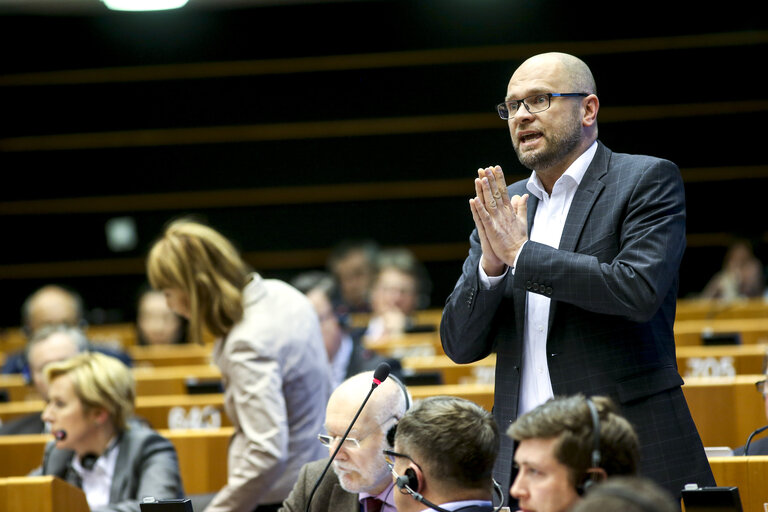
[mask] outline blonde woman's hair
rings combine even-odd
[[[189,301],[190,340],[201,344],[203,326],[216,337],[225,336],[243,317],[242,291],[247,283],[250,270],[231,242],[212,228],[190,220],[176,220],[169,225],[160,239],[156,241],[149,254],[147,262],[148,279],[154,289],[178,289],[186,293]]]
[[[133,415],[135,396],[135,383],[131,371],[117,358],[96,352],[85,352],[61,362],[52,363],[46,366],[44,372],[45,378],[49,383],[62,376],[67,375],[71,380],[75,393],[86,410],[101,408],[107,411],[116,429],[121,432],[126,429],[128,419]]]

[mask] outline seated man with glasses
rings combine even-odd
[[[745,453],[746,444],[732,451],[734,455],[768,455],[768,437],[762,437],[764,438],[754,440],[752,443],[750,437],[748,452]],[[768,419],[768,387],[766,384],[766,379],[756,382],[757,391],[763,396],[766,416]],[[758,430],[753,435],[760,435],[763,431]],[[768,377],[768,366],[764,372],[765,376]]]
[[[311,512],[395,512],[393,497],[393,482],[382,450],[391,447],[388,440],[389,431],[405,413],[410,400],[406,388],[390,375],[373,392],[335,458],[333,464],[333,470],[325,474],[311,499]],[[332,454],[371,388],[373,372],[363,372],[347,379],[332,393],[326,408],[326,432],[318,435],[319,440]],[[326,458],[305,465],[301,470],[296,484],[279,512],[306,512],[311,493],[328,462]]]
[[[409,410],[398,424],[396,429],[394,450],[384,450],[395,482],[395,502],[398,512],[418,512],[428,508],[438,511],[493,512],[492,497],[495,484],[491,476],[499,447],[499,431],[491,413],[470,401],[456,397],[438,396],[422,400]]]

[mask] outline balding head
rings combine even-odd
[[[356,441],[347,441],[339,451],[334,462],[334,469],[343,488],[349,492],[355,493],[366,492],[377,495],[392,481],[382,450],[389,446],[386,439],[386,432],[405,414],[406,400],[403,390],[392,378],[388,378],[374,391],[348,436]],[[371,388],[373,372],[364,372],[344,381],[331,395],[326,412],[326,430],[329,435],[338,439],[343,435]],[[337,441],[334,441],[329,448],[331,453],[336,449]]]
[[[83,314],[81,300],[76,294],[56,285],[48,285],[38,290],[29,297],[25,302],[22,309],[22,320],[28,336],[32,336],[40,328],[47,325],[57,325],[62,324],[75,327],[81,323]]]
[[[591,70],[581,59],[569,54],[557,52],[538,54],[524,61],[516,71],[512,78],[514,81],[516,75],[527,75],[534,74],[540,76],[548,76],[564,89],[553,92],[582,92],[590,94],[596,94],[596,85]]]

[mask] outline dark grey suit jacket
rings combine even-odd
[[[120,512],[140,512],[139,504],[144,497],[152,496],[158,499],[180,498],[184,496],[175,448],[169,441],[152,430],[141,427],[134,427],[125,431],[119,442],[119,451],[112,483],[109,507],[97,510]],[[55,448],[55,443],[51,442],[46,446],[42,466],[32,474],[55,475],[77,486],[79,478],[77,474],[71,467],[73,452],[69,450],[60,450]]]
[[[652,157],[613,153],[601,143],[575,194],[558,249],[528,240],[519,255],[516,268],[493,290],[480,289],[478,267],[482,252],[476,230],[470,238],[471,246],[462,274],[445,307],[440,331],[445,352],[457,363],[468,363],[497,352],[494,415],[503,432],[517,416],[527,291],[551,297],[547,349],[548,364],[554,395],[607,395],[614,399],[638,432],[642,451],[641,472],[677,495],[686,483],[714,484],[703,448],[680,388],[683,381],[677,372],[673,331],[678,285],[678,270],[685,246],[685,211],[683,183],[678,169],[673,163]],[[509,488],[514,443],[504,435],[496,469],[496,478],[504,488]],[[526,179],[507,187],[510,195],[527,193]],[[532,226],[538,200],[532,195],[528,202],[528,227]]]
[[[330,467],[312,499],[311,512],[360,512],[360,505],[358,494],[345,491],[340,485],[337,476]],[[284,502],[279,512],[305,512],[310,494],[318,478],[328,462],[328,458],[305,464],[300,470],[297,482]]]

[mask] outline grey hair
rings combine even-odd
[[[29,352],[33,346],[46,340],[55,334],[61,333],[66,335],[72,340],[76,347],[78,352],[84,352],[88,350],[88,340],[83,330],[77,327],[73,327],[66,324],[54,324],[42,327],[33,334],[26,346],[24,354],[28,356]]]

